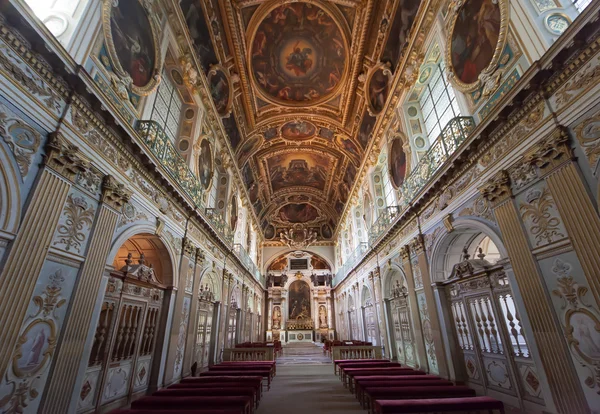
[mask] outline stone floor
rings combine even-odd
[[[357,401],[334,374],[332,361],[323,355],[322,347],[311,344],[291,344],[284,347],[283,356],[277,359],[277,374],[272,384],[271,389],[264,394],[256,414],[302,414],[323,413],[334,414],[357,413],[367,413],[360,406]]]

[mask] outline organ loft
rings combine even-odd
[[[402,413],[587,414],[600,413],[600,1],[584,0],[5,0],[0,2],[0,412],[8,414],[141,414]]]

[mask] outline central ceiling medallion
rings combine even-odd
[[[337,19],[334,14],[315,4],[303,3],[294,3],[266,9],[266,13],[261,15],[261,20],[257,20],[248,33],[252,34],[249,60],[251,61],[253,79],[262,98],[274,103],[289,106],[299,106],[314,105],[326,101],[336,94],[342,84],[347,72],[348,50],[345,37]]]

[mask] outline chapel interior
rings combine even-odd
[[[365,413],[600,414],[600,0],[0,0],[0,414],[186,414]]]

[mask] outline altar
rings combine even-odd
[[[313,331],[309,330],[295,330],[293,331],[288,331],[288,339],[287,337],[289,343],[294,342],[313,342],[314,338],[313,337]]]

